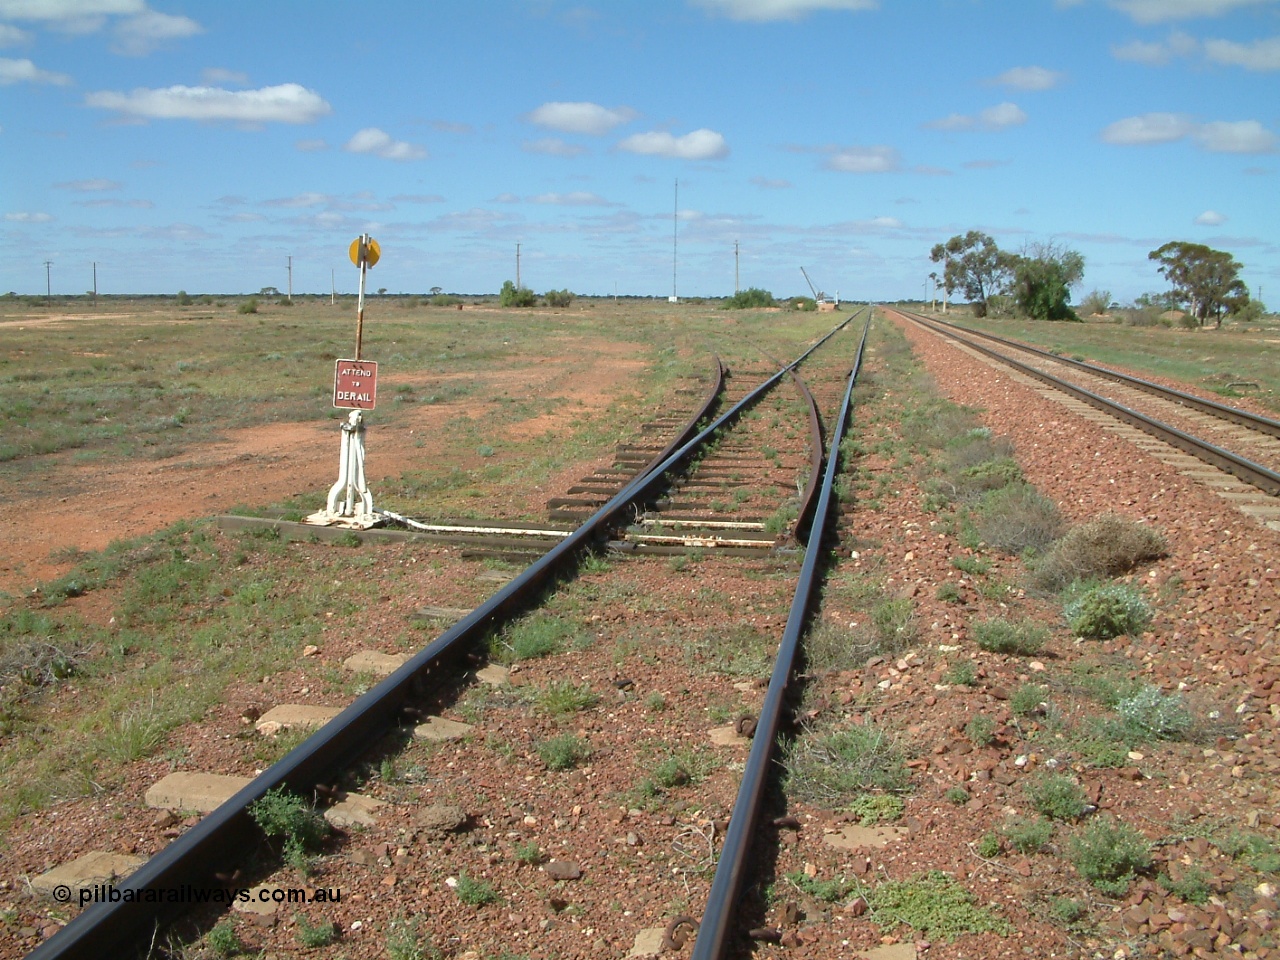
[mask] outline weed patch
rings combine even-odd
[[[590,755],[590,751],[585,741],[575,735],[565,734],[542,743],[537,749],[540,757],[549,770],[560,771],[572,769],[586,762]]]
[[[1083,814],[1086,808],[1084,791],[1070,778],[1062,774],[1043,774],[1029,782],[1025,788],[1028,797],[1034,808],[1043,815],[1052,819],[1067,821],[1076,819]]]
[[[1013,930],[1009,923],[991,911],[977,906],[972,895],[951,876],[941,871],[930,871],[903,881],[891,881],[881,884],[867,895],[868,904],[877,923],[884,928],[902,924],[920,931],[930,938],[939,938],[950,941],[963,934],[989,932],[1005,935]]]

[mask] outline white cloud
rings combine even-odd
[[[1194,219],[1194,223],[1198,225],[1211,226],[1218,226],[1227,221],[1228,218],[1222,214],[1212,210],[1206,210]]]
[[[115,29],[115,40],[111,47],[114,52],[130,56],[144,56],[168,41],[186,38],[203,32],[203,28],[195,21],[187,17],[171,15],[148,10],[143,13],[120,22]]]
[[[582,191],[576,191],[567,193],[546,193],[529,198],[530,202],[540,204],[576,206],[612,206],[616,205],[594,193]]]
[[[693,0],[700,6],[714,13],[720,13],[734,20],[761,22],[781,20],[796,20],[816,11],[861,11],[878,9],[878,0]]]
[[[68,85],[72,82],[70,77],[64,74],[44,70],[39,68],[29,59],[18,59],[0,58],[0,85],[8,85],[22,82],[51,84],[62,86]]]
[[[1254,154],[1275,152],[1280,141],[1257,120],[1217,121],[1199,124],[1184,115],[1165,113],[1150,113],[1141,116],[1126,118],[1108,125],[1099,136],[1105,142],[1118,145],[1145,145],[1172,142],[1191,137],[1205,150],[1212,152]]]
[[[262,206],[284,208],[304,208],[318,206],[325,206],[331,203],[332,199],[329,195],[316,192],[305,192],[291,197],[279,198],[263,201]]]
[[[1011,68],[995,78],[993,83],[1027,91],[1039,91],[1051,89],[1056,86],[1065,78],[1065,74],[1037,66]]]
[[[366,128],[357,132],[343,148],[349,152],[373,154],[382,158],[399,161],[407,161],[423,159],[428,155],[426,149],[419,145],[395,140],[388,134],[377,128]]]
[[[98,192],[119,190],[124,186],[120,182],[103,178],[89,179],[55,183],[54,187],[58,189],[64,189],[76,192]]]
[[[1195,136],[1205,149],[1215,152],[1242,153],[1252,154],[1274,152],[1277,145],[1277,137],[1261,125],[1258,121],[1248,120],[1235,122],[1217,121],[1204,124],[1195,132]]]
[[[5,214],[4,219],[9,222],[32,223],[44,223],[51,222],[55,219],[52,215],[42,212],[12,212]]]
[[[312,138],[299,140],[295,142],[295,148],[301,152],[321,152],[327,150],[329,146],[328,142],[321,138]]]
[[[508,192],[504,192],[493,198],[493,202],[512,204],[520,202],[520,198],[518,195]]]
[[[718,132],[703,128],[678,137],[664,131],[653,131],[632,135],[619,143],[618,148],[628,152],[644,155],[653,155],[686,160],[710,160],[725,158],[730,151],[724,137]]]
[[[1194,37],[1179,31],[1173,31],[1165,41],[1148,42],[1136,41],[1124,45],[1112,46],[1111,51],[1114,58],[1155,66],[1165,65],[1175,58],[1191,56],[1199,50],[1199,43]]]
[[[1238,8],[1260,3],[1269,3],[1275,0],[1111,0],[1111,6],[1122,11],[1138,23],[1149,24],[1178,20],[1219,16]]]
[[[30,34],[16,27],[6,24],[0,24],[0,47],[16,46],[31,42],[32,38]]]
[[[201,78],[206,85],[214,86],[224,84],[228,84],[246,87],[249,83],[249,76],[245,73],[228,69],[214,67],[204,69],[201,74]]]
[[[152,201],[144,199],[123,200],[116,198],[100,198],[92,200],[74,201],[75,205],[87,208],[120,208],[143,209],[153,209],[155,205]]]
[[[867,147],[856,146],[836,149],[824,164],[825,168],[835,171],[861,174],[870,173],[879,173],[896,171],[900,166],[899,154],[894,148],[882,145]]]
[[[794,185],[789,180],[781,179],[773,179],[760,176],[755,176],[750,179],[751,184],[762,189],[785,189],[790,188]]]
[[[975,129],[993,131],[1023,124],[1028,119],[1027,114],[1016,105],[1010,102],[1006,102],[985,109],[975,116],[959,114],[952,114],[942,119],[924,124],[927,128],[946,130],[970,130]]]
[[[1101,133],[1101,138],[1104,142],[1121,145],[1139,145],[1170,142],[1186,137],[1194,131],[1195,125],[1187,116],[1168,113],[1149,113],[1143,115],[1122,119],[1107,126]]]
[[[608,133],[616,127],[632,120],[637,116],[636,111],[624,106],[611,109],[589,102],[548,102],[535,109],[525,118],[531,123],[561,132],[600,136]]]
[[[541,138],[534,141],[525,141],[521,147],[527,152],[562,157],[572,157],[580,155],[586,152],[586,148],[580,145],[569,143],[559,138]]]
[[[437,194],[398,194],[390,198],[392,203],[412,203],[416,204],[439,203],[444,202],[445,198],[441,195]]]
[[[160,89],[136,89],[130,93],[107,91],[88,94],[86,105],[145,119],[225,120],[252,123],[274,122],[293,123],[309,123],[331,113],[333,109],[320,95],[297,84],[290,83],[255,90],[229,91],[221,88],[176,86]]]
[[[1204,45],[1207,58],[1212,61],[1226,65],[1239,66],[1252,71],[1280,70],[1280,36],[1245,44],[1222,40],[1207,40]]]
[[[0,0],[0,17],[7,19],[40,20],[51,21],[80,19],[86,17],[109,15],[127,15],[140,14],[146,10],[145,0]]]

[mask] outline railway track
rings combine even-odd
[[[822,423],[813,397],[796,378],[796,395],[780,402],[775,395],[783,381],[854,319],[851,315],[798,359],[735,398],[722,399],[714,415],[700,410],[663,449],[641,461],[620,461],[612,478],[621,487],[572,532],[554,531],[554,545],[499,590],[317,730],[290,753],[234,793],[115,887],[136,894],[89,907],[32,954],[32,958],[120,956],[131,947],[145,949],[171,910],[140,895],[142,891],[235,885],[263,867],[251,863],[262,838],[249,809],[270,792],[283,790],[334,805],[362,801],[348,773],[388,733],[433,726],[429,709],[444,709],[460,678],[474,674],[481,646],[571,576],[585,554],[610,541],[617,551],[734,546],[760,557],[805,527],[812,530],[760,715],[749,720],[758,729],[736,801],[723,805],[729,828],[694,820],[691,829],[707,841],[711,854],[724,838],[703,921],[707,932],[697,937],[697,957],[719,957],[727,950],[728,934],[796,648],[804,623],[831,504],[838,443],[847,420],[856,360],[838,414],[829,416],[827,465],[820,485]],[[725,544],[723,533],[730,530],[751,544]],[[621,697],[635,681],[619,677],[614,684]],[[696,505],[714,493],[717,501],[709,513]],[[776,531],[763,530],[768,517],[780,517]],[[663,538],[662,527],[675,530],[679,544]],[[485,537],[486,530],[437,533]],[[502,538],[523,538],[523,531],[503,529]],[[833,366],[849,366],[847,350]],[[766,533],[767,537],[743,538],[741,532]],[[712,386],[707,397],[714,402],[720,391]]]
[[[1112,430],[1216,492],[1242,512],[1277,530],[1280,526],[1280,422],[1092,364],[1065,358],[1011,340],[961,328],[896,308],[885,312],[933,332],[982,358],[1011,370],[1011,375],[1022,379],[1083,415],[1108,423]]]

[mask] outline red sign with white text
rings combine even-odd
[[[337,408],[360,409],[373,410],[376,403],[377,363],[373,362],[344,359],[339,359],[335,363],[333,406]]]

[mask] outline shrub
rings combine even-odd
[[[249,807],[249,814],[268,837],[283,837],[283,849],[285,860],[303,873],[307,873],[307,854],[317,848],[330,833],[329,824],[319,812],[299,796],[279,787],[269,791]]]
[[[205,940],[206,944],[216,957],[223,958],[229,958],[246,951],[244,945],[240,939],[232,922],[228,920],[224,920],[215,925],[206,935]]]
[[[1043,815],[1052,819],[1063,820],[1072,820],[1080,816],[1086,809],[1084,792],[1073,780],[1063,774],[1044,774],[1029,782],[1024,788],[1034,808]]]
[[[1063,521],[1055,503],[1027,484],[1015,483],[989,492],[984,495],[976,512],[974,523],[979,536],[990,546],[1007,554],[1016,556],[1028,550],[1041,550],[1054,541],[1062,533]]]
[[[576,685],[568,680],[550,682],[547,686],[536,693],[537,704],[543,711],[552,716],[562,716],[578,712],[596,704],[599,698],[591,689],[589,684]]]
[[[243,314],[256,314],[258,311],[258,302],[256,298],[251,297],[240,303],[238,309],[238,313]]]
[[[564,734],[542,743],[538,749],[539,756],[550,770],[559,771],[573,769],[588,759],[591,753],[585,741],[578,737],[570,734]]]
[[[760,288],[751,287],[739,291],[732,297],[726,299],[724,309],[748,309],[775,306],[776,302],[771,292]]]
[[[957,806],[964,806],[971,798],[969,792],[963,787],[959,786],[955,786],[948,789],[944,794],[944,798],[949,802]]]
[[[975,639],[981,649],[992,652],[1021,655],[1033,655],[1040,651],[1048,639],[1049,633],[1047,629],[1030,620],[1024,620],[1018,623],[1012,623],[1002,618],[978,622],[974,627]]]
[[[998,856],[1001,851],[1001,842],[999,837],[993,833],[986,833],[980,839],[977,844],[976,849],[977,854],[986,859],[990,859]]]
[[[1179,694],[1165,695],[1156,686],[1146,685],[1134,695],[1120,701],[1115,708],[1119,715],[1125,731],[1137,739],[1174,740],[1183,738],[1193,725],[1193,717]]]
[[[1054,829],[1053,824],[1047,820],[1034,820],[1026,818],[1016,817],[1007,822],[1002,829],[1003,835],[1013,849],[1024,854],[1038,853],[1047,845],[1052,836]]]
[[[544,296],[548,306],[552,307],[561,308],[568,307],[572,302],[576,295],[567,289],[560,290],[548,290]]]
[[[978,714],[969,720],[965,727],[965,734],[972,743],[978,746],[987,746],[995,742],[995,724],[991,717],[984,714]]]
[[[882,600],[872,608],[871,619],[884,651],[895,651],[911,644],[917,638],[918,626],[914,611],[914,604],[909,597]]]
[[[952,664],[944,674],[943,680],[945,684],[952,685],[974,686],[977,682],[977,669],[970,660],[961,660]]]
[[[303,917],[299,916],[296,919],[296,938],[303,947],[310,948],[317,948],[331,945],[337,939],[337,930],[333,922],[324,922],[313,925]]]
[[[1107,314],[1111,301],[1111,295],[1109,291],[1095,289],[1084,297],[1080,306],[1080,313],[1084,316],[1099,316]]]
[[[455,295],[441,293],[431,296],[429,303],[433,306],[440,307],[455,307],[463,303],[462,299]]]
[[[789,302],[790,307],[795,310],[809,312],[817,310],[817,303],[812,297],[793,297]]]
[[[890,794],[862,794],[846,807],[848,812],[858,817],[861,825],[869,826],[884,822],[891,822],[900,819],[905,809],[904,801],[898,796]]]
[[[193,301],[192,299],[185,290],[179,290],[177,294],[177,306],[187,306],[191,305]]]
[[[860,794],[873,790],[898,792],[908,785],[908,774],[901,751],[888,733],[869,723],[831,731],[823,735],[804,737],[797,741],[788,758],[787,789],[799,798],[837,805],[850,802]]]
[[[1072,528],[1058,540],[1037,564],[1034,572],[1037,584],[1046,589],[1059,590],[1075,581],[1116,577],[1128,572],[1140,564],[1153,561],[1167,555],[1167,543],[1160,533],[1148,526],[1117,515],[1106,515]]]
[[[460,873],[457,879],[456,892],[459,898],[466,904],[477,907],[498,902],[502,898],[492,884],[485,880],[472,878],[465,873]]]
[[[1026,716],[1037,712],[1046,706],[1049,693],[1048,687],[1032,683],[1026,683],[1021,685],[1012,692],[1009,700],[1010,708],[1015,715]]]
[[[1133,879],[1150,868],[1152,861],[1150,844],[1143,835],[1133,828],[1108,816],[1095,819],[1078,835],[1070,840],[1069,856],[1078,873],[1105,894],[1116,897],[1123,896]]]
[[[939,585],[936,591],[935,595],[938,600],[949,603],[963,603],[963,596],[959,587],[954,583],[948,581]]]
[[[1068,601],[1064,608],[1064,614],[1071,629],[1077,636],[1096,639],[1109,639],[1122,635],[1137,636],[1151,623],[1151,609],[1137,588],[1122,584],[1102,584],[1086,588],[1079,596]]]
[[[1194,865],[1180,869],[1176,878],[1166,871],[1160,874],[1158,881],[1162,887],[1185,902],[1199,904],[1207,902],[1211,891],[1209,883],[1210,875]]]

